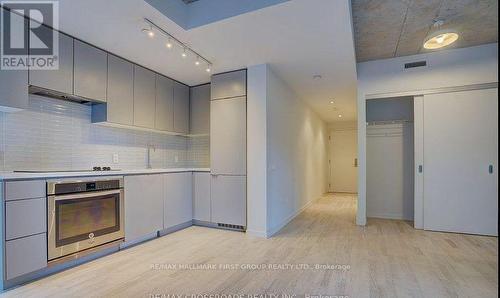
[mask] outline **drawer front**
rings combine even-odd
[[[46,182],[43,180],[29,180],[25,181],[13,181],[5,182],[5,201],[23,199],[37,198],[46,197]]]
[[[37,199],[32,199],[12,201],[6,202],[5,214],[6,222],[6,240],[8,240],[46,232],[46,198],[39,198]]]
[[[6,244],[5,250],[6,278],[8,280],[43,268],[47,266],[47,246],[46,233],[36,235],[5,242]]]

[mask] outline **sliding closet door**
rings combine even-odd
[[[430,95],[424,96],[424,223],[424,229],[429,230],[491,235],[498,235],[497,223],[498,213],[497,155],[498,149],[498,112],[497,89],[480,90]]]

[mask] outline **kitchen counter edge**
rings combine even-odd
[[[39,173],[26,173],[4,172],[0,172],[0,181],[19,180],[44,179],[61,178],[84,177],[114,176],[142,175],[157,174],[169,173],[186,172],[210,172],[210,168],[170,168],[168,169],[144,169],[130,170],[108,171],[96,171],[74,172],[61,172]]]

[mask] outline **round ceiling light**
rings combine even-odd
[[[458,40],[459,36],[457,33],[451,32],[445,32],[443,33],[438,33],[427,39],[426,40],[424,44],[424,48],[427,49],[433,50],[435,49],[439,49],[450,45]]]

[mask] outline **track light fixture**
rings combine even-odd
[[[142,32],[145,34],[149,37],[151,38],[155,36],[155,34],[153,30],[153,28],[150,24],[149,28],[144,28],[143,27]]]
[[[151,38],[153,38],[156,32],[163,36],[167,39],[165,45],[167,49],[171,49],[176,46],[182,49],[181,56],[182,58],[186,58],[190,56],[196,57],[195,65],[198,66],[202,64],[202,62],[207,64],[206,71],[208,73],[212,71],[212,64],[209,60],[205,58],[188,46],[180,41],[157,25],[147,18],[143,18],[144,22],[146,23],[148,27],[142,29],[142,32]]]

